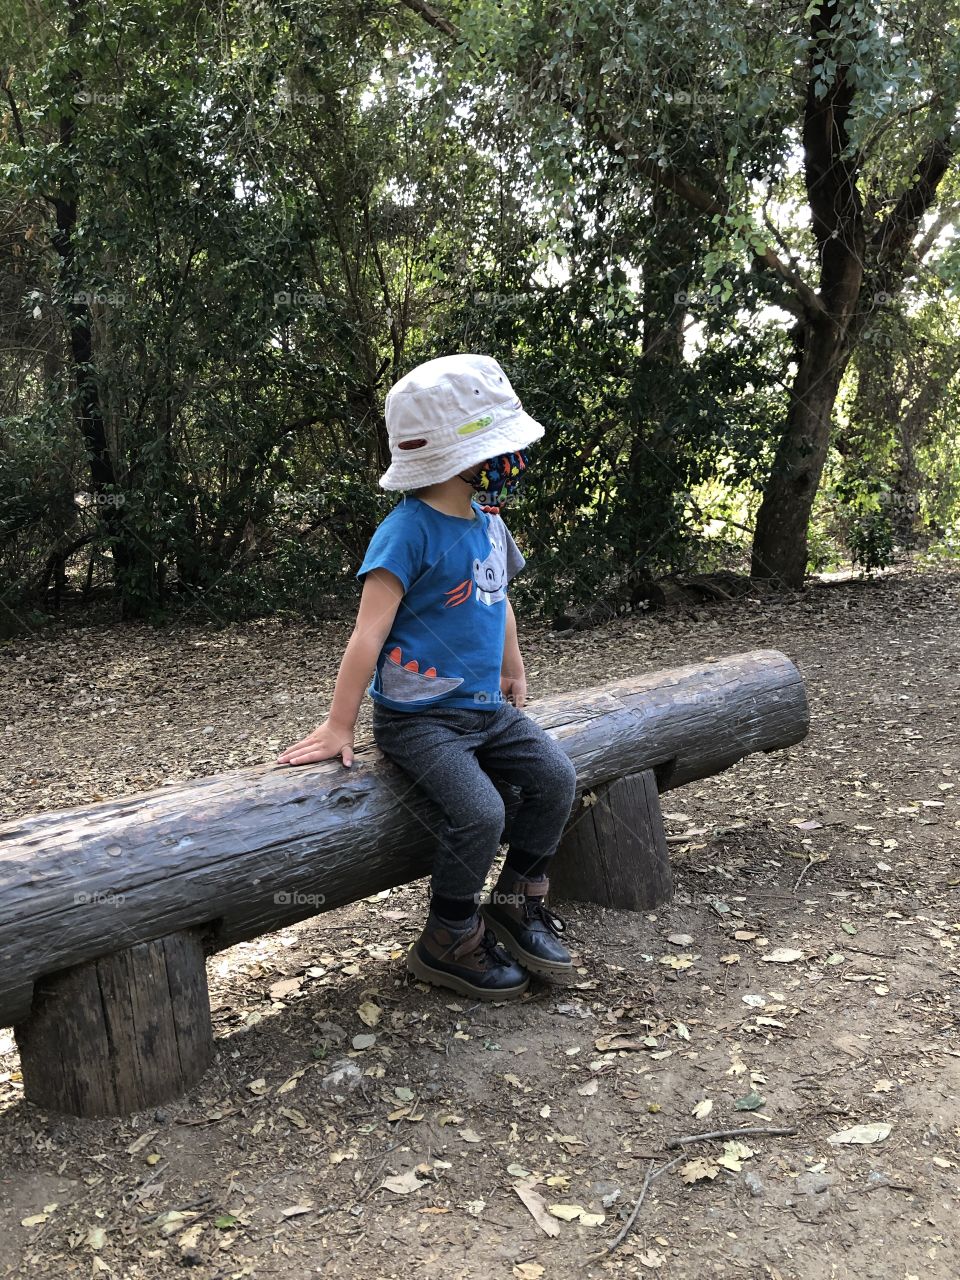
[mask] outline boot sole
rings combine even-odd
[[[407,957],[407,968],[419,980],[438,987],[443,987],[478,1000],[490,1002],[505,1001],[518,998],[526,992],[529,986],[529,977],[525,978],[522,984],[511,987],[494,989],[476,986],[456,975],[432,968],[424,963],[413,949]]]
[[[499,942],[510,955],[525,968],[541,976],[554,976],[572,972],[574,968],[573,961],[565,962],[553,962],[547,961],[528,952],[519,945],[509,930],[493,917],[488,915],[481,907],[481,913],[488,927],[493,931]]]

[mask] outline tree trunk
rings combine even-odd
[[[92,318],[89,299],[77,261],[76,230],[79,215],[75,127],[82,110],[77,99],[82,87],[83,43],[87,33],[86,0],[68,0],[69,17],[67,39],[75,53],[74,64],[62,81],[59,140],[66,177],[52,200],[57,227],[51,241],[60,259],[60,283],[64,297],[70,349],[76,392],[75,421],[86,444],[91,488],[112,556],[114,583],[120,599],[121,613],[128,617],[138,594],[131,590],[149,556],[126,531],[113,456],[110,451],[96,373]]]
[[[790,396],[786,428],[780,440],[770,476],[757,517],[752,550],[751,577],[758,579],[770,579],[790,587],[801,588],[807,565],[807,538],[810,516],[828,450],[833,410],[839,385],[849,358],[837,329],[828,324],[807,325],[801,362]]]

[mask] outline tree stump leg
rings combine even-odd
[[[585,793],[574,809],[557,851],[550,874],[551,897],[585,901],[623,910],[646,910],[673,899],[673,880],[654,770],[645,770],[626,775]]]
[[[37,983],[31,1016],[14,1028],[21,1059],[25,1098],[43,1108],[85,1118],[124,1115],[169,1101],[198,1082],[214,1055],[204,952],[200,936],[190,931],[147,942],[44,978]]]

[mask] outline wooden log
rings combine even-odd
[[[558,847],[550,872],[551,901],[566,898],[624,910],[647,910],[668,901],[673,897],[673,880],[654,770],[643,770],[605,784],[581,795]]]
[[[214,1053],[203,944],[197,933],[180,933],[134,946],[38,981],[32,1014],[14,1028],[21,1059],[25,1097],[41,1107],[85,1118],[124,1115],[173,1099],[195,1084],[209,1065]]]
[[[439,815],[430,801],[372,745],[359,751],[349,771],[337,760],[296,768],[271,763],[88,806],[19,819],[0,826],[0,1027],[29,1018],[36,980],[144,942],[207,925],[207,950],[211,952],[429,874]],[[781,652],[762,650],[626,679],[532,703],[526,712],[555,737],[577,766],[579,793],[631,773],[652,768],[661,791],[717,773],[751,753],[788,747],[806,736],[808,712],[801,674]]]

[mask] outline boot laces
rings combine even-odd
[[[566,922],[550,908],[542,897],[527,897],[524,906],[524,916],[525,922],[535,920],[543,925],[557,937],[566,930]]]
[[[491,929],[486,928],[479,940],[477,946],[474,950],[474,954],[480,954],[482,958],[492,966],[499,967],[510,963],[510,958],[498,943],[496,936]]]

